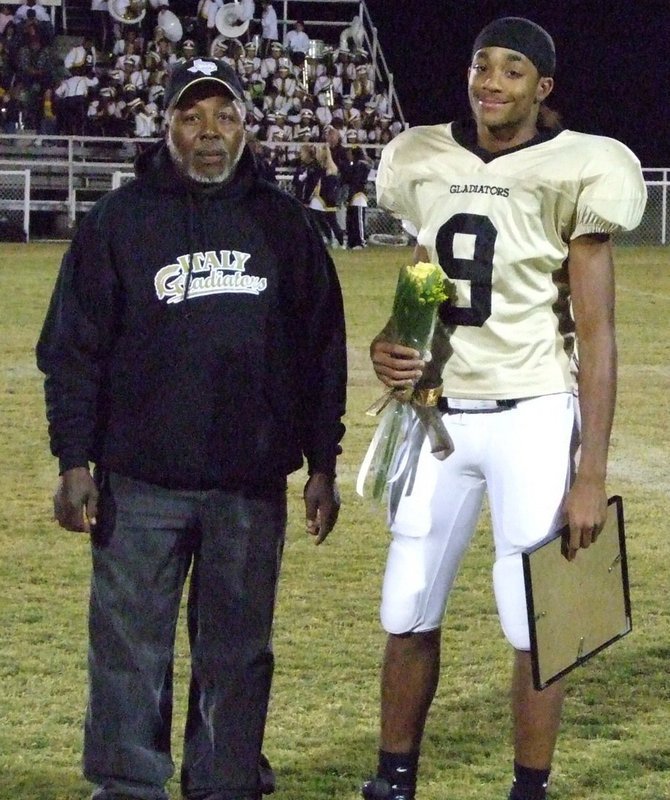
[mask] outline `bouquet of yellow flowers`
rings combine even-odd
[[[431,263],[421,262],[414,265],[401,267],[399,275],[393,305],[392,316],[398,343],[414,347],[422,353],[422,357],[426,358],[429,354],[436,321],[438,307],[450,297],[445,276],[441,268]]]
[[[453,445],[437,408],[437,402],[441,393],[441,385],[404,389],[391,389],[368,409],[367,413],[376,416],[384,412],[359,471],[357,486],[358,493],[363,497],[365,483],[369,480],[373,499],[380,501],[389,492],[389,511],[392,519],[402,492],[411,493],[419,452],[424,440],[428,436],[432,454],[443,460],[453,451]],[[431,351],[439,306],[453,296],[454,288],[440,267],[431,263],[421,262],[415,265],[401,267],[394,299],[389,337],[393,341],[419,350],[424,361],[432,360]],[[443,365],[433,365],[439,369]]]

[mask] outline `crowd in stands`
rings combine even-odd
[[[59,57],[50,16],[37,0],[26,0],[22,6],[0,6],[0,131],[10,133],[25,129],[47,134],[137,137],[157,137],[164,131],[162,100],[167,73],[174,62],[197,56],[215,56],[228,61],[238,72],[245,87],[246,125],[250,138],[270,143],[339,141],[341,145],[385,144],[401,130],[383,86],[379,85],[367,51],[355,41],[333,44],[311,39],[302,22],[296,22],[283,40],[279,41],[276,13],[270,0],[261,0],[259,11],[250,0],[244,2],[245,13],[256,16],[242,37],[230,39],[217,31],[214,20],[223,0],[193,0],[193,12],[179,15],[184,34],[175,43],[157,23],[159,11],[167,7],[148,4],[141,24],[123,25],[107,14],[105,0],[92,0],[91,20],[95,20],[95,33],[84,37],[63,56]],[[281,159],[281,148],[275,148],[275,157]]]
[[[261,0],[262,12],[237,39],[222,35],[215,26],[216,12],[224,0],[182,0],[197,3],[192,16],[188,11],[179,17],[183,33],[175,43],[157,23],[160,9],[148,4],[141,24],[123,25],[107,14],[106,0],[92,0],[93,33],[82,37],[60,56],[50,16],[37,0],[27,0],[17,8],[0,4],[0,132],[34,131],[39,137],[51,135],[83,135],[142,139],[162,136],[164,130],[163,99],[166,78],[174,62],[207,55],[226,60],[238,73],[245,88],[247,137],[266,180],[274,181],[281,167],[293,178],[285,187],[298,197],[315,217],[329,246],[356,249],[366,246],[366,184],[375,161],[362,145],[384,145],[403,128],[393,115],[388,95],[377,83],[374,66],[357,36],[348,42],[344,31],[336,46],[310,37],[301,21],[295,23],[280,42],[275,11],[270,0]],[[254,17],[255,4],[250,0],[241,0],[247,19]]]

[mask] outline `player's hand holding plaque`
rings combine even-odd
[[[606,523],[596,542],[587,549],[580,549],[573,561],[565,557],[565,537],[570,534],[566,526],[550,540],[522,554],[530,633],[533,680],[536,689],[542,689],[631,631],[632,627],[622,501],[621,497],[615,496],[609,499]]]

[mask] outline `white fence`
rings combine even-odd
[[[21,231],[27,242],[30,237],[31,169],[16,169],[14,170],[1,170],[0,175],[0,223],[6,232]]]
[[[670,206],[669,202],[670,168],[645,168],[643,171],[648,192],[648,199],[643,218],[639,226],[632,232],[618,235],[616,240],[618,244],[634,245],[655,244],[667,245],[670,241]]]
[[[147,140],[85,137],[42,137],[37,144],[34,135],[0,136],[0,220],[7,218],[15,224],[20,224],[27,237],[30,233],[31,216],[45,212],[58,216],[60,233],[67,235],[80,215],[88,211],[96,200],[106,192],[118,186],[132,171],[132,164],[140,146],[147,145]],[[649,198],[641,224],[634,232],[617,235],[616,243],[626,245],[667,245],[670,241],[670,168],[648,168],[643,170],[649,194]],[[369,233],[379,241],[394,241],[404,236],[400,223],[383,210],[377,209],[373,183],[368,184],[369,201],[368,224]],[[379,148],[371,145],[365,147],[373,158],[377,156]],[[278,179],[287,185],[291,171],[286,171]],[[300,145],[281,145],[290,150]]]

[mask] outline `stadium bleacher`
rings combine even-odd
[[[75,0],[67,5],[68,27],[36,16],[37,0],[27,0],[6,20],[9,5],[2,7],[6,19],[0,37],[0,132],[149,138],[163,133],[161,95],[171,64],[185,57],[215,55],[226,60],[237,70],[245,86],[249,131],[262,142],[325,141],[325,130],[332,124],[341,132],[342,143],[383,144],[403,129],[403,116],[376,41],[371,38],[359,16],[348,17],[359,6],[343,1],[340,19],[305,22],[308,49],[304,60],[296,58],[297,53],[284,48],[285,37],[296,19],[281,19],[279,39],[264,43],[268,52],[261,54],[261,20],[255,17],[239,36],[234,34],[245,26],[217,28],[211,24],[212,12],[207,6],[223,9],[222,0],[181,0],[178,13],[143,0],[111,0],[110,13],[101,13],[84,7],[89,0]],[[303,109],[314,113],[310,126],[300,123]],[[290,123],[277,130],[276,115],[284,117]]]
[[[208,27],[200,13],[204,4],[224,0],[171,0],[168,10],[161,0],[122,0],[113,0],[113,14],[91,8],[107,0],[68,0],[67,8],[57,0],[49,0],[49,19],[36,24],[30,13],[26,22],[18,24],[13,19],[20,0],[0,8],[0,215],[7,213],[39,236],[70,232],[78,214],[85,213],[102,194],[130,173],[138,151],[163,133],[161,94],[170,65],[182,57],[212,54],[225,58],[238,70],[247,88],[247,133],[258,144],[256,151],[288,186],[301,144],[338,140],[344,146],[360,145],[374,162],[382,145],[406,126],[395,88],[364,0],[291,0],[275,6],[288,15],[278,21],[278,39],[264,43],[267,58],[260,59],[262,2],[255,3],[255,16],[243,33]],[[277,48],[304,12],[315,18],[303,20],[309,43],[303,62],[288,50]],[[402,234],[394,220],[383,219],[379,233]],[[373,207],[370,218],[373,223],[380,218]],[[370,183],[370,203],[375,206]],[[25,0],[26,6],[39,0]]]

